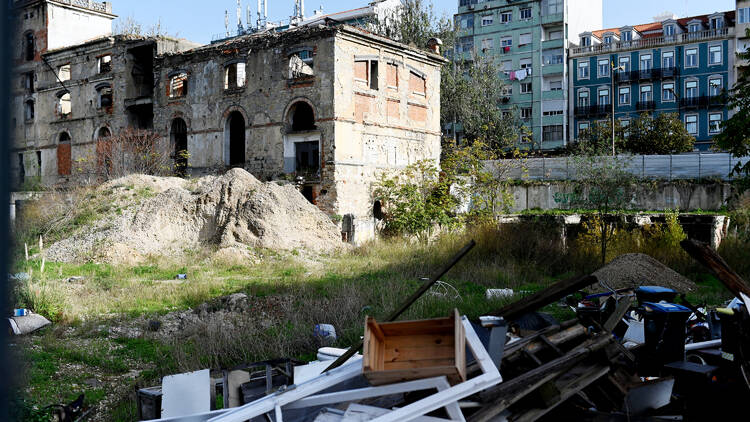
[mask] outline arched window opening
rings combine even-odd
[[[316,129],[314,112],[311,106],[307,103],[303,101],[299,101],[292,106],[289,112],[289,121],[292,131],[308,131]]]
[[[30,121],[34,120],[35,114],[35,105],[33,100],[28,100],[25,102],[24,111],[24,117],[26,121]]]
[[[72,142],[71,141],[71,138],[69,134],[66,132],[62,132],[59,137],[59,144],[68,143]]]
[[[179,176],[185,176],[188,163],[187,125],[185,121],[181,118],[177,118],[172,121],[170,135],[171,141],[174,146],[175,174]]]
[[[238,111],[233,111],[228,118],[225,127],[225,139],[228,143],[228,164],[231,166],[243,166],[245,162],[245,120],[242,114]]]
[[[35,48],[35,38],[33,32],[27,32],[24,37],[24,55],[26,61],[33,61],[36,53]]]
[[[104,109],[112,107],[113,103],[113,91],[110,84],[104,84],[97,87],[98,107],[100,109]]]
[[[110,130],[106,127],[101,127],[97,133],[97,139],[105,139],[110,137],[112,135],[111,134]]]
[[[383,220],[384,216],[382,208],[382,204],[380,200],[376,200],[373,205],[373,215],[376,220]]]
[[[65,91],[57,95],[58,96],[57,111],[60,118],[66,118],[70,116],[72,110],[71,97],[70,92]]]

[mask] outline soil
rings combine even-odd
[[[670,288],[680,293],[686,293],[697,289],[695,283],[648,255],[636,253],[622,255],[614,259],[610,263],[593,273],[598,279],[613,289],[636,287],[643,285],[654,286],[660,286]]]

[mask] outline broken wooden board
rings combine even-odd
[[[508,320],[512,320],[521,316],[527,313],[535,311],[545,306],[555,302],[590,285],[598,282],[597,277],[590,275],[587,275],[570,278],[556,283],[534,294],[524,297],[517,301],[510,304],[491,314],[494,316],[501,316]]]

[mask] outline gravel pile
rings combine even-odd
[[[623,254],[610,262],[610,263],[593,273],[599,280],[604,282],[613,289],[635,287],[643,285],[667,287],[681,293],[686,293],[694,290],[698,287],[691,281],[650,256],[638,253]]]
[[[124,192],[147,192],[147,197],[119,207],[117,213],[106,215],[68,238],[53,244],[45,253],[48,260],[67,262],[86,260],[113,262],[136,262],[149,255],[175,256],[206,246],[215,246],[220,252],[226,248],[231,256],[249,248],[264,248],[278,250],[302,249],[318,253],[329,253],[343,247],[338,227],[319,209],[307,201],[294,186],[260,182],[244,169],[234,169],[221,176],[209,176],[196,180],[188,180],[137,175],[112,181],[99,187],[98,193],[121,205]]]

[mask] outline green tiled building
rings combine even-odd
[[[586,28],[602,22],[602,0],[459,0],[459,5],[455,20],[460,28],[460,37],[454,56],[457,60],[471,59],[474,54],[490,58],[506,83],[503,102],[499,107],[509,111],[516,107],[526,126],[532,130],[532,140],[522,142],[522,147],[549,150],[564,146],[567,141],[567,49],[571,35],[577,42],[577,34]]]

